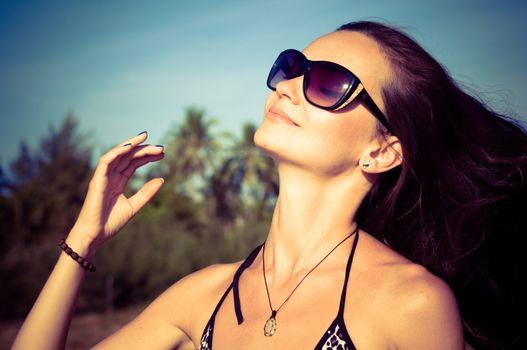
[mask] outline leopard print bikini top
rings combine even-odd
[[[358,230],[355,230],[355,237],[350,255],[347,262],[345,278],[341,295],[339,309],[336,317],[321,338],[313,350],[329,350],[333,349],[344,350],[354,350],[356,349],[347,331],[344,321],[344,310],[348,280],[351,267],[359,236]],[[243,318],[241,310],[238,288],[238,281],[241,274],[247,267],[251,265],[263,245],[263,244],[255,248],[237,270],[231,283],[219,301],[208,322],[204,330],[201,338],[199,350],[211,350],[213,337],[214,324],[216,315],[224,300],[233,288],[234,305],[237,318],[239,324],[243,323]]]

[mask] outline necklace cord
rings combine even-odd
[[[321,260],[312,268],[309,271],[300,281],[293,290],[288,296],[278,309],[274,310],[272,306],[270,295],[266,279],[265,270],[265,248],[266,242],[264,242],[263,246],[262,263],[263,273],[265,286],[270,308],[272,312],[272,317],[276,316],[276,314],[284,305],[290,298],[300,285],[310,273],[314,270],[334,251],[344,242],[352,236],[358,232],[358,225],[356,229],[341,241],[327,254],[326,254],[322,260]]]

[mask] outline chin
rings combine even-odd
[[[302,142],[301,138],[296,137],[289,132],[283,133],[275,127],[264,122],[256,131],[254,135],[254,144],[272,158],[277,167],[281,163],[285,163],[296,166],[302,169],[326,176],[333,176],[346,172],[353,167],[353,160],[349,158],[349,152],[343,157],[336,152],[334,148],[326,149],[321,146],[317,147],[311,142]]]
[[[273,151],[276,141],[276,137],[274,137],[261,125],[256,131],[253,138],[254,144],[263,151],[267,154],[273,157],[274,151]]]
[[[293,163],[299,165],[299,160],[303,158],[303,152],[298,152],[304,147],[299,147],[299,145],[294,142],[295,138],[292,134],[280,126],[276,126],[271,123],[264,121],[256,131],[254,135],[254,144],[274,160],[275,165],[277,165],[281,162],[285,161],[288,163]]]
[[[272,125],[266,124],[265,120],[260,127],[256,131],[254,135],[254,144],[266,154],[271,157],[276,165],[281,161],[286,159],[291,160],[290,158],[295,158],[294,154],[289,154],[295,147],[290,142],[290,135],[282,132]]]

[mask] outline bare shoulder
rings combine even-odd
[[[97,349],[126,348],[130,349],[141,348],[173,348],[191,340],[195,345],[199,343],[202,331],[216,304],[228,287],[237,268],[241,262],[227,264],[214,264],[192,273],[179,280],[161,294],[141,313],[135,319],[98,345]]]
[[[223,294],[229,286],[236,270],[242,262],[236,262],[227,264],[214,264],[194,272],[181,279],[173,285],[154,302],[160,304],[160,308],[165,310],[169,309],[174,311],[169,316],[172,324],[184,330],[190,338],[194,340],[200,337],[204,327],[208,321],[216,305]]]
[[[385,324],[383,325],[392,347],[399,349],[463,349],[464,345],[462,328],[457,303],[454,295],[448,284],[422,266],[414,263],[405,258],[373,238],[378,243],[371,243],[378,248],[379,260],[378,271],[383,278],[381,290],[384,297],[382,298],[385,312],[389,310],[388,316],[384,315]]]
[[[396,306],[393,313],[394,321],[389,329],[398,349],[412,348],[429,349],[464,349],[464,344],[462,326],[456,299],[450,287],[442,280],[429,272],[422,266],[415,264],[408,264],[406,273],[403,273],[394,294],[394,302]]]

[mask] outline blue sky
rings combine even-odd
[[[50,124],[58,125],[68,111],[73,111],[80,121],[81,130],[90,133],[97,144],[99,152],[144,129],[150,132],[152,143],[159,143],[172,124],[181,120],[185,108],[193,105],[204,107],[210,116],[219,119],[218,130],[238,131],[244,121],[260,122],[267,93],[265,81],[269,68],[277,54],[285,48],[302,48],[315,38],[349,21],[364,19],[380,19],[403,27],[449,69],[453,76],[478,93],[499,111],[527,120],[527,46],[525,42],[527,6],[525,1],[451,0],[435,1],[401,0],[357,1],[353,0],[297,1],[277,0],[255,1],[196,1],[56,1],[47,3],[36,1],[0,1],[0,162],[5,166],[16,154],[22,138],[34,147]]]

